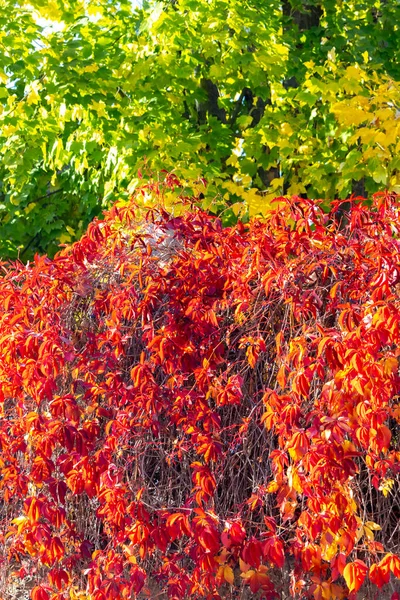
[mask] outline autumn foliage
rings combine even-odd
[[[29,581],[31,600],[161,598],[272,598],[356,599],[358,591],[395,598],[400,572],[400,446],[399,361],[400,321],[400,199],[397,195],[377,194],[370,203],[353,198],[345,215],[337,202],[326,215],[315,200],[279,198],[267,218],[223,229],[219,220],[192,206],[179,217],[155,207],[147,212],[137,206],[142,195],[158,196],[162,206],[163,189],[150,185],[128,203],[115,205],[102,221],[94,221],[83,238],[51,259],[37,256],[32,264],[5,266],[0,285],[0,565],[2,597],[7,600],[17,582]],[[171,176],[166,186],[179,185]]]

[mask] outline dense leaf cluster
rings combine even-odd
[[[273,196],[285,193],[327,199],[374,192],[383,187],[399,192],[399,143],[400,77],[398,31],[400,12],[398,0],[250,0],[180,0],[168,2],[145,2],[141,8],[134,8],[130,0],[63,1],[42,0],[29,3],[2,0],[0,24],[0,183],[0,256],[30,258],[36,250],[54,253],[59,243],[78,239],[92,218],[127,189],[134,190],[140,175],[148,179],[165,167],[189,183],[203,177],[209,181],[204,205],[218,212],[228,202],[236,205],[223,217],[231,222],[237,212],[263,213]]]
[[[54,259],[36,256],[31,264],[6,267],[0,286],[0,551],[1,595],[6,600],[22,596],[30,586],[32,600],[105,600],[140,597],[234,599],[249,593],[258,598],[354,599],[361,588],[368,598],[380,587],[389,598],[400,575],[400,486],[399,328],[400,324],[399,197],[388,194],[375,194],[371,208],[354,200],[345,220],[337,218],[339,203],[326,215],[317,201],[279,198],[266,218],[223,229],[221,221],[193,207],[193,201],[180,197],[174,215],[159,207],[145,212],[137,206],[141,196],[156,204],[171,190],[179,193],[179,183],[169,175],[166,190],[154,185],[142,188],[131,202],[116,204],[102,221],[94,221],[80,241],[58,253]]]

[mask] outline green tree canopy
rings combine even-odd
[[[162,169],[174,172],[192,188],[200,177],[209,181],[204,205],[218,211],[228,200],[233,208],[225,213],[227,218],[238,212],[262,213],[275,195],[300,194],[326,199],[373,192],[384,187],[400,192],[400,88],[399,3],[395,0],[248,0],[173,0],[169,2],[149,2],[135,8],[129,0],[33,0],[32,4],[2,0],[0,24],[0,146],[1,152],[0,257],[28,257],[36,250],[54,253],[58,244],[78,238],[89,221],[125,190],[133,191],[140,178],[152,177]]]

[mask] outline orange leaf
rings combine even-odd
[[[352,563],[348,563],[345,567],[343,572],[343,576],[345,580],[350,592],[357,592],[363,584],[365,578],[368,571],[368,567],[366,565],[363,561],[357,559],[357,560]]]
[[[31,594],[31,600],[49,600],[50,597],[48,592],[41,586],[37,586],[32,589]]]
[[[330,291],[329,295],[331,299],[335,299],[337,295],[339,286],[343,285],[341,281],[337,281],[332,287]]]
[[[288,443],[288,450],[290,455],[293,460],[297,461],[301,459],[307,452],[309,447],[309,443],[307,435],[303,432],[295,432],[294,434]]]
[[[277,374],[276,379],[282,389],[284,389],[286,384],[286,368],[284,364],[282,364]]]

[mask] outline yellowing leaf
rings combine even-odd
[[[10,522],[17,525],[18,529],[18,534],[20,534],[24,528],[25,523],[28,521],[28,517],[26,516],[20,516],[15,518]]]
[[[354,102],[344,101],[332,105],[331,109],[334,114],[339,122],[340,123],[346,126],[357,126],[373,118],[373,114],[356,105]]]
[[[367,521],[365,524],[365,526],[374,531],[378,531],[381,530],[381,526],[371,521]]]
[[[29,86],[28,91],[26,97],[26,101],[28,105],[34,104],[38,103],[40,99],[39,92],[41,88],[41,87],[38,81],[35,81]]]
[[[365,526],[364,525],[364,529],[363,527],[365,537],[369,540],[372,541],[374,540],[374,535],[372,530]]]
[[[350,592],[358,591],[362,585],[366,576],[368,569],[365,563],[361,560],[357,560],[352,563],[348,563],[345,567],[343,572],[343,576],[345,580]]]
[[[383,494],[386,498],[390,492],[391,493],[392,488],[394,484],[394,480],[389,478],[382,480],[382,481],[379,487],[379,489]]]
[[[71,236],[67,233],[62,233],[59,237],[59,242],[62,244],[67,243],[71,241]]]
[[[225,581],[226,581],[231,585],[233,585],[234,581],[234,573],[232,569],[229,565],[225,565],[224,568],[223,573]]]
[[[289,467],[287,470],[288,480],[288,484],[291,489],[293,489],[299,493],[302,493],[303,489],[300,478],[298,474],[298,470],[294,467]]]

